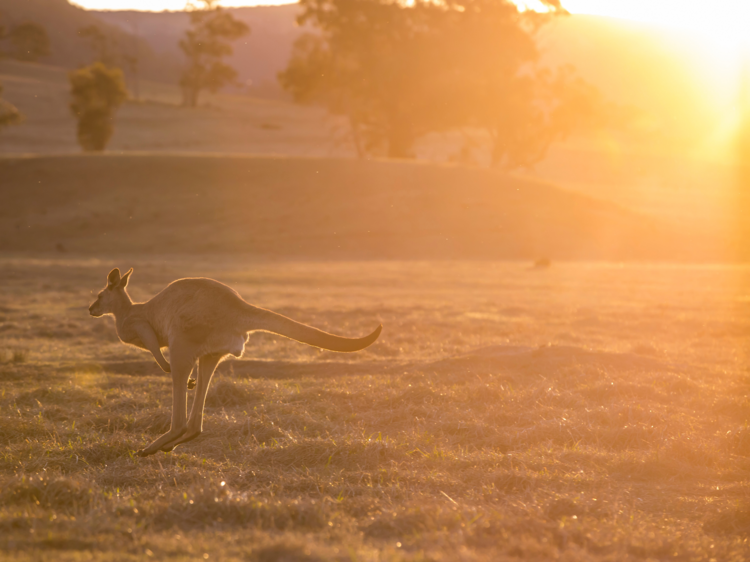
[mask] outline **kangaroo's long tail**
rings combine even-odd
[[[250,306],[248,317],[250,326],[248,331],[254,330],[271,332],[306,344],[328,350],[339,352],[354,352],[366,348],[376,341],[382,330],[382,325],[365,337],[359,338],[347,338],[331,334],[310,326],[301,323],[269,310]]]

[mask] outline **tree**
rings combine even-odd
[[[383,152],[393,157],[411,157],[414,140],[427,132],[448,126],[450,116],[440,111],[445,105],[445,92],[440,87],[443,71],[440,61],[440,21],[447,9],[434,3],[420,1],[410,6],[379,0],[302,0],[303,12],[298,21],[301,25],[311,22],[322,31],[319,35],[305,34],[295,43],[289,66],[279,76],[280,83],[299,102],[323,102],[332,113],[347,115],[350,123],[356,148],[360,154]]]
[[[7,28],[2,24],[0,24],[0,41],[2,41],[6,38],[7,34]],[[2,59],[4,55],[4,53],[0,51],[0,59]]]
[[[426,133],[465,126],[481,127],[491,132],[493,162],[511,167],[531,165],[543,156],[550,142],[564,135],[579,123],[571,105],[585,95],[595,92],[567,70],[556,73],[534,70],[538,56],[534,33],[554,16],[566,13],[558,0],[547,0],[548,13],[522,12],[510,0],[446,0],[441,3],[419,0],[410,4],[381,0],[301,0],[303,11],[297,22],[314,24],[321,33],[304,35],[296,41],[288,67],[279,76],[280,83],[300,103],[322,102],[333,113],[348,116],[358,154],[382,152],[392,157],[412,157],[415,140]]]
[[[3,88],[0,84],[0,130],[7,126],[18,124],[23,121],[23,116],[17,108],[12,104],[2,99],[2,94]]]
[[[191,28],[186,32],[185,38],[180,41],[179,46],[188,59],[188,64],[181,76],[180,83],[183,93],[183,104],[189,107],[196,107],[200,92],[205,89],[213,92],[236,80],[237,74],[235,69],[223,62],[222,58],[232,54],[231,42],[248,34],[250,30],[246,24],[235,19],[232,14],[221,9],[215,0],[201,0],[201,5],[197,6],[189,2],[187,9],[190,13]]]
[[[555,16],[566,13],[558,1],[552,6],[553,11],[545,13],[521,12],[513,4],[491,0],[463,0],[450,25],[446,27],[445,42],[453,46],[447,55],[452,59],[447,63],[455,68],[454,97],[463,109],[458,121],[487,130],[491,140],[491,164],[509,169],[531,167],[543,159],[550,145],[577,130],[603,124],[610,109],[597,89],[577,76],[573,67],[566,66],[554,71],[537,67],[539,55],[535,39],[535,33]]]
[[[93,24],[88,26],[80,28],[77,33],[80,38],[88,42],[90,48],[94,54],[94,58],[93,62],[100,62],[107,66],[117,66],[117,41],[103,32],[99,26]]]
[[[8,34],[8,38],[13,48],[12,54],[17,60],[28,61],[37,61],[39,58],[50,54],[50,41],[46,29],[37,23],[29,22],[18,25],[12,28]]]
[[[114,131],[113,121],[115,112],[127,97],[127,93],[122,72],[119,68],[110,68],[99,61],[89,66],[70,72],[69,77],[71,88],[72,101],[70,107],[73,114],[78,119],[77,134],[78,142],[85,151],[100,151],[104,150]]]

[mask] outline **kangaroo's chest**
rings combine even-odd
[[[132,330],[124,330],[122,331],[118,330],[118,336],[121,342],[141,348],[145,349],[145,345],[137,334]]]
[[[117,335],[121,342],[144,349],[146,348],[144,343],[133,326],[132,322],[127,322],[127,321],[117,325]]]

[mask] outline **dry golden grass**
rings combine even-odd
[[[0,252],[37,251],[84,255],[197,253],[309,259],[506,259],[703,260],[718,261],[736,258],[736,233],[717,238],[687,224],[676,225],[603,201],[540,183],[520,180],[496,171],[459,166],[412,162],[213,155],[108,154],[22,157],[0,157],[0,171],[6,197],[0,209]]]
[[[0,556],[16,560],[289,560],[746,560],[750,552],[750,459],[748,341],[750,332],[748,268],[587,265],[557,265],[541,270],[528,264],[410,263],[244,263],[216,260],[124,259],[112,264],[98,260],[0,259],[0,347],[7,350],[0,364]],[[98,289],[110,265],[136,268],[131,285],[135,299],[146,299],[175,277],[201,274],[216,277],[236,287],[247,299],[332,331],[356,335],[383,321],[383,337],[370,350],[351,356],[322,352],[269,335],[252,336],[247,358],[223,364],[209,391],[204,435],[172,453],[141,459],[132,453],[169,425],[169,381],[146,354],[117,343],[111,321],[86,317],[91,289]],[[24,361],[12,361],[13,350],[25,353]]]

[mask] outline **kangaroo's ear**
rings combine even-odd
[[[120,288],[126,288],[128,283],[129,277],[132,273],[134,268],[130,268],[121,278],[118,284],[119,289]]]
[[[114,288],[120,281],[121,278],[119,268],[114,268],[109,274],[107,280],[107,288],[110,289]]]

